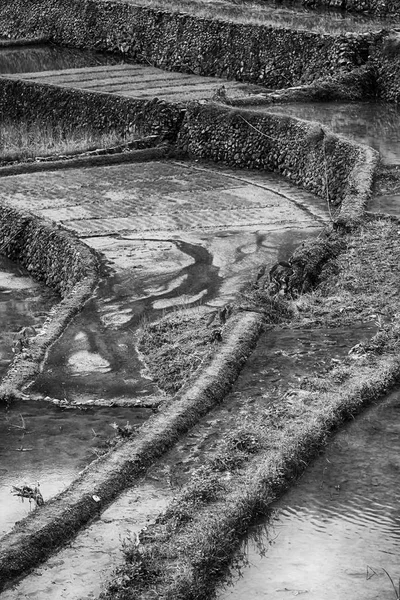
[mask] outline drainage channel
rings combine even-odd
[[[233,586],[220,592],[218,596],[219,600],[235,600],[245,596],[251,600],[264,597],[276,600],[302,595],[306,598],[322,600],[340,600],[348,596],[355,600],[391,600],[396,597],[394,590],[399,578],[398,559],[400,547],[400,517],[398,505],[398,483],[400,443],[400,424],[399,420],[400,394],[396,391],[388,396],[385,401],[369,409],[335,436],[325,451],[308,469],[300,480],[288,493],[272,506],[270,518],[254,527],[242,545],[249,563],[241,568],[241,576]]]

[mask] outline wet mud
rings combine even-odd
[[[329,329],[299,330],[284,329],[268,330],[261,337],[250,361],[244,367],[230,394],[225,399],[221,406],[215,409],[192,429],[190,433],[171,450],[162,462],[162,473],[167,472],[177,489],[186,483],[192,470],[213,456],[219,449],[221,438],[240,422],[244,423],[250,419],[257,421],[257,416],[282,398],[293,398],[302,393],[300,386],[303,377],[317,375],[327,371],[346,355],[351,347],[363,340],[369,339],[376,332],[376,326],[372,322],[352,327]]]
[[[239,289],[248,282],[250,273],[255,274],[260,264],[287,258],[306,235],[318,235],[317,229],[280,231],[268,233],[258,232],[225,232],[186,236],[146,238],[128,235],[91,239],[91,244],[104,254],[104,276],[94,298],[84,308],[50,350],[45,367],[30,390],[32,394],[80,404],[98,403],[102,400],[109,404],[122,398],[134,405],[150,403],[154,396],[163,396],[148,376],[136,348],[141,322],[160,318],[166,311],[196,306],[200,303],[213,308],[231,301]],[[142,262],[139,268],[137,261],[141,258]]]

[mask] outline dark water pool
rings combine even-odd
[[[107,64],[118,64],[122,62],[122,59],[114,55],[89,51],[79,50],[53,45],[32,45],[34,46],[8,47],[0,48],[0,74],[9,74],[48,71],[49,70],[58,70],[99,66]]]
[[[324,453],[311,465],[297,484],[278,502],[273,505],[271,520],[253,529],[252,536],[246,541],[250,565],[243,568],[242,576],[233,587],[221,591],[218,596],[219,600],[247,599],[252,600],[263,598],[278,600],[300,596],[314,600],[342,600],[347,597],[353,600],[392,600],[398,597],[390,580],[389,574],[397,590],[400,574],[399,556],[400,552],[400,494],[398,485],[400,470],[400,392],[394,392],[381,404],[373,407],[335,436]]]
[[[326,125],[336,133],[372,147],[379,151],[385,164],[400,165],[400,108],[394,104],[368,103],[341,103],[330,102],[326,103],[301,103],[277,105],[265,107],[252,107],[251,110],[270,112],[275,112],[307,120],[316,121]]]

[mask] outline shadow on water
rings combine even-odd
[[[267,597],[276,600],[304,594],[306,598],[322,600],[341,600],[346,597],[355,600],[393,600],[396,596],[389,574],[397,586],[400,573],[398,559],[400,548],[400,516],[398,486],[400,467],[400,392],[394,392],[381,404],[372,407],[336,435],[322,454],[308,469],[296,485],[280,500],[271,506],[272,516],[255,528],[243,547],[249,564],[241,569],[241,577],[231,588],[227,588],[218,595],[219,600]]]
[[[10,74],[47,71],[100,66],[105,65],[121,64],[124,61],[119,57],[114,55],[90,51],[78,50],[52,45],[37,45],[39,46],[16,47],[8,47],[0,48],[0,74]]]

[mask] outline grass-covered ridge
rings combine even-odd
[[[338,327],[356,322],[376,324],[377,332],[370,342],[356,345],[340,362],[335,361],[327,371],[316,371],[313,377],[303,377],[298,386],[282,397],[270,397],[264,408],[248,414],[246,422],[238,418],[212,454],[205,459],[201,467],[193,471],[190,479],[157,522],[140,535],[138,544],[125,546],[126,564],[120,569],[102,598],[117,600],[148,600],[156,597],[162,600],[210,600],[213,596],[216,583],[223,578],[244,533],[253,519],[262,514],[267,514],[269,505],[305,467],[307,463],[328,438],[331,431],[369,402],[379,397],[400,380],[400,329],[397,309],[400,281],[400,252],[398,223],[384,219],[374,219],[363,223],[357,231],[344,235],[342,252],[325,263],[317,289],[287,301],[294,314],[292,325],[298,328]]]

